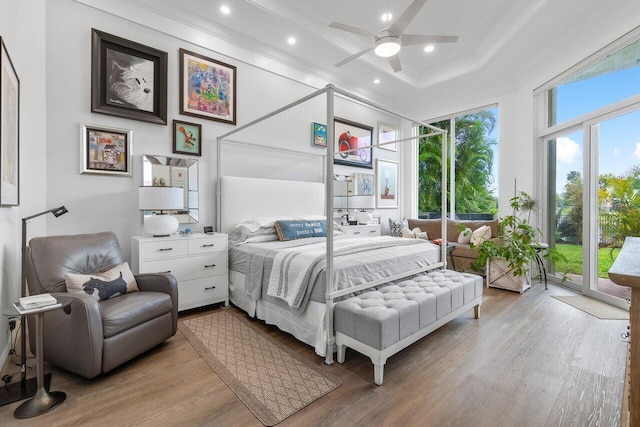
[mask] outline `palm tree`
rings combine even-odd
[[[496,119],[491,111],[484,111],[461,116],[456,118],[455,155],[456,181],[455,185],[456,197],[456,212],[463,213],[496,213],[498,204],[492,194],[493,146],[496,142],[488,137],[495,125]],[[439,211],[441,202],[441,135],[421,139],[419,146],[419,212]],[[450,131],[450,119],[432,124],[432,125]],[[421,128],[421,133],[427,133],[429,129]]]

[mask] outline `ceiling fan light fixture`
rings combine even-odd
[[[399,37],[392,34],[388,32],[384,32],[387,34],[380,36],[376,39],[374,43],[375,47],[374,51],[377,56],[384,57],[390,57],[396,54],[400,51],[401,47],[401,41]]]

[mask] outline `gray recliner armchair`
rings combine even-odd
[[[100,301],[88,294],[67,292],[64,273],[87,274],[106,271],[124,262],[117,238],[111,231],[101,233],[41,237],[33,238],[29,243],[26,262],[28,287],[30,294],[50,293],[66,306],[65,310],[53,310],[44,314],[44,360],[52,364],[90,379],[107,372],[161,343],[176,333],[178,312],[178,293],[176,278],[169,274],[144,274],[135,276],[139,291]],[[32,323],[28,321],[30,345],[35,350],[35,333]]]

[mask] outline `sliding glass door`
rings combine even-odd
[[[640,235],[640,109],[636,106],[598,116],[584,122],[579,130],[551,137],[546,140],[548,157],[547,196],[548,215],[547,222],[547,235],[552,244],[566,259],[551,266],[552,273],[559,279],[563,279],[565,285],[583,293],[618,305],[630,297],[629,290],[614,284],[608,279],[607,273],[616,257],[625,237]]]
[[[594,162],[595,172],[593,180],[596,187],[597,203],[593,210],[594,223],[592,239],[597,246],[597,251],[594,256],[596,277],[591,290],[618,298],[626,299],[630,297],[630,289],[614,285],[608,278],[607,272],[615,259],[626,236],[640,236],[640,109],[618,115],[611,115],[597,118],[589,127],[589,134],[596,159]]]

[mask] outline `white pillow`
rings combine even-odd
[[[420,238],[423,239],[428,240],[428,237],[427,232],[423,232],[419,227],[416,227],[412,230],[415,235],[416,238]]]
[[[415,238],[415,232],[406,228],[402,228],[402,236],[400,237],[407,238]]]
[[[134,292],[138,291],[137,283],[131,271],[127,262],[125,262],[107,271],[93,274],[77,274],[65,273],[65,279],[67,292],[72,293],[85,293],[92,296],[99,301],[123,295],[129,292]]]
[[[412,231],[407,228],[403,228],[402,231],[402,237],[405,238],[418,238],[427,240],[428,239],[427,234],[426,232],[422,232],[420,228],[419,227],[415,227]]]
[[[472,236],[472,231],[470,228],[466,228],[460,232],[458,239],[458,243],[463,244],[469,244],[471,240]]]
[[[478,245],[487,240],[491,239],[491,228],[487,225],[483,225],[477,229],[472,232],[470,242],[474,245]]]

